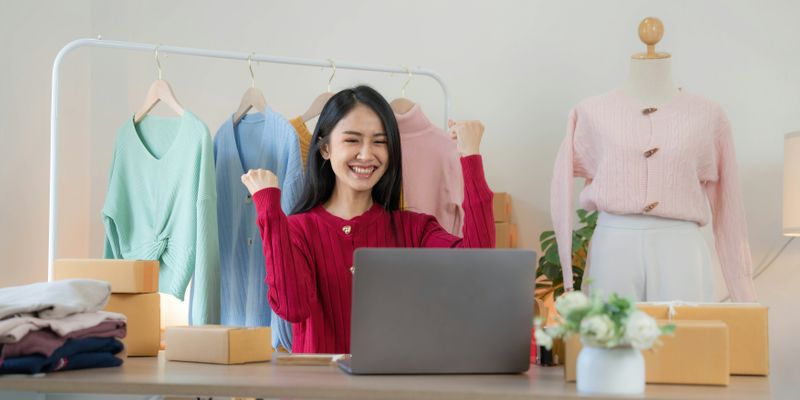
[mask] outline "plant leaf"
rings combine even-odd
[[[585,239],[581,241],[588,241],[591,237],[593,233],[595,228],[590,226],[586,226],[582,228],[581,228],[575,232],[575,233],[583,239]]]
[[[584,243],[584,242],[581,237],[577,239],[579,240],[575,240],[575,238],[573,238],[572,245],[572,251],[573,253],[582,248]]]
[[[588,216],[586,220],[587,224],[588,225],[593,227],[596,226],[597,220],[599,215],[599,211],[594,211]]]
[[[560,265],[559,255],[555,248],[551,248],[546,251],[544,256],[546,260],[552,264]]]
[[[560,266],[550,263],[548,263],[543,266],[543,271],[545,276],[549,279],[555,284],[563,281],[563,277],[562,275]]]

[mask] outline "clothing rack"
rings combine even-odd
[[[110,40],[98,39],[87,38],[77,39],[66,44],[58,53],[53,63],[51,92],[50,145],[49,215],[48,252],[48,281],[52,281],[54,262],[56,256],[57,222],[57,204],[58,170],[57,166],[58,154],[60,74],[63,58],[73,50],[83,47],[93,47],[137,51],[158,51],[162,53],[168,53],[192,56],[261,62],[316,67],[333,67],[333,63],[329,60],[323,59],[311,59],[275,56],[260,54],[208,49],[193,48]],[[444,99],[444,126],[447,126],[448,114],[450,105],[449,94],[446,84],[440,76],[431,70],[417,68],[395,67],[382,65],[335,62],[335,68],[342,69],[428,76],[437,82],[443,91]]]

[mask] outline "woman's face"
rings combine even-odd
[[[382,123],[378,115],[368,107],[362,104],[358,104],[343,118],[337,123],[329,137],[329,142],[321,147],[321,153],[323,158],[329,161],[336,176],[336,184],[341,189],[348,188],[356,192],[370,192],[384,174],[389,163],[387,137]]]

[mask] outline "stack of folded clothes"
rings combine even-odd
[[[122,365],[123,344],[119,339],[124,338],[126,333],[126,318],[122,314],[100,311],[105,307],[111,292],[111,287],[107,282],[83,279],[68,280],[4,288],[0,288],[0,374],[17,373],[31,374],[75,369],[109,367]]]

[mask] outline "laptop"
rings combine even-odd
[[[474,249],[394,249],[367,248],[355,250],[351,330],[351,356],[337,362],[340,368],[351,374],[495,374],[524,372],[529,369],[536,256],[533,251],[522,250]]]

